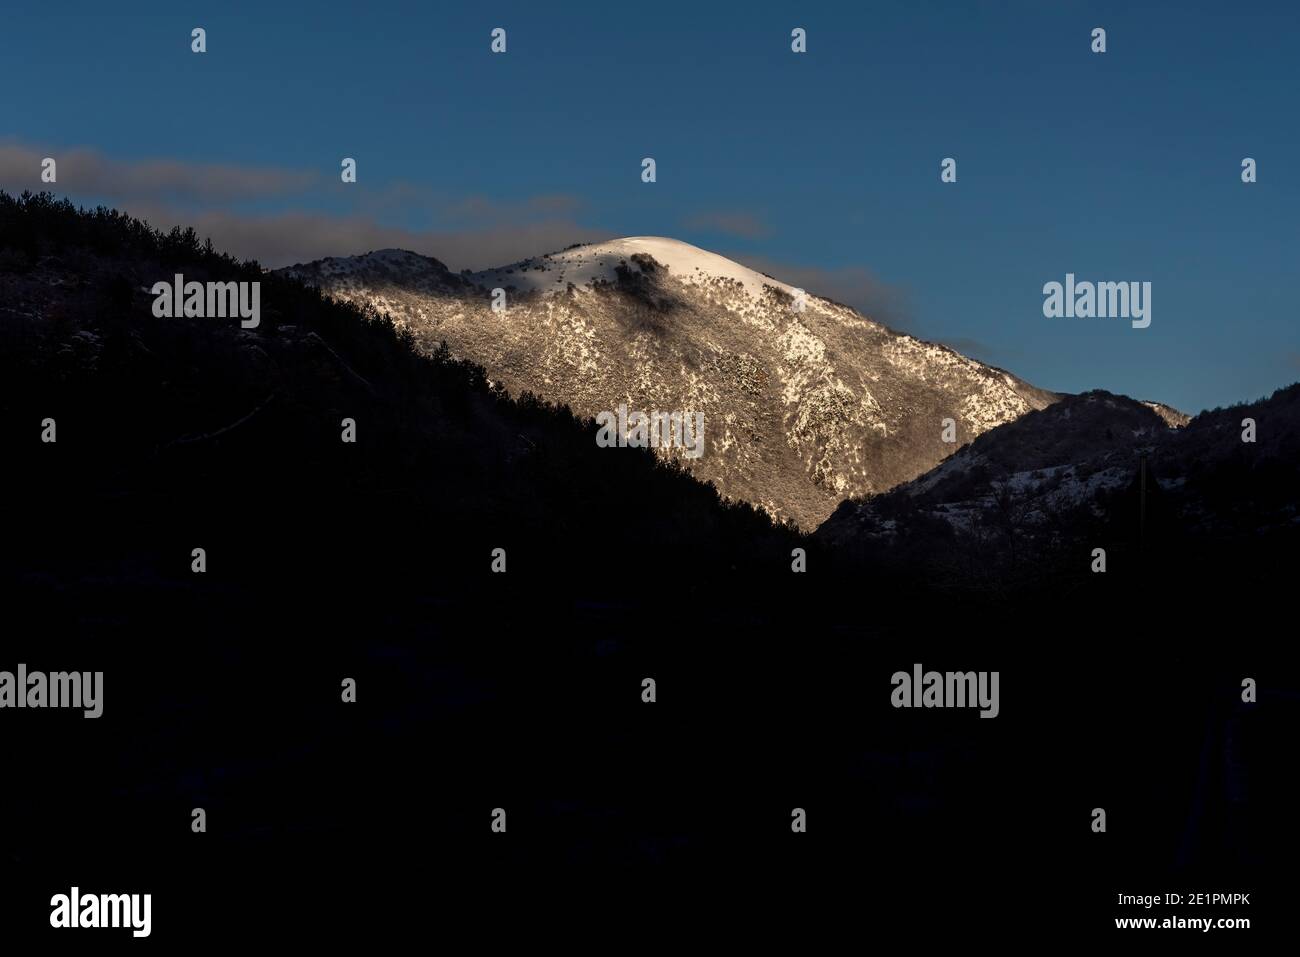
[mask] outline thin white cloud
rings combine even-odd
[[[113,160],[93,149],[77,148],[66,150],[42,149],[11,143],[0,146],[0,183],[10,192],[39,191],[53,187],[80,195],[102,197],[116,202],[136,199],[201,204],[238,202],[301,195],[321,185],[324,179],[315,171],[219,164],[194,163],[165,159],[126,162]],[[41,182],[42,160],[48,156],[57,163],[57,180],[54,185]]]
[[[211,238],[215,247],[243,259],[255,259],[270,269],[332,256],[350,256],[381,248],[401,248],[436,258],[453,270],[482,268],[509,263],[580,242],[597,242],[613,237],[607,232],[560,220],[518,225],[446,231],[419,231],[384,225],[364,216],[294,211],[260,215],[213,211],[192,214],[146,204],[125,210],[162,229],[175,225],[192,226],[200,236]]]

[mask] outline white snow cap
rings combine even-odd
[[[678,240],[662,237],[629,237],[574,248],[522,261],[511,266],[484,270],[469,277],[473,282],[486,287],[514,285],[517,289],[562,291],[569,283],[581,287],[595,280],[616,281],[616,267],[638,253],[647,255],[668,269],[672,277],[688,282],[701,282],[720,277],[739,281],[751,296],[761,298],[764,285],[771,285],[791,295],[796,288],[765,276],[724,257]]]

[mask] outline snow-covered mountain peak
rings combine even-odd
[[[471,359],[513,394],[533,393],[589,418],[624,405],[639,412],[676,411],[705,417],[704,455],[681,463],[725,494],[812,529],[846,497],[875,494],[915,478],[979,434],[1056,401],[1057,396],[939,345],[906,336],[809,290],[805,300],[795,298],[797,288],[688,243],[663,237],[635,236],[560,250],[481,272],[454,274],[432,259],[385,249],[347,260],[326,260],[285,270],[333,295],[373,309],[412,333],[415,347],[432,352],[445,341],[454,356]],[[660,448],[656,454],[681,458],[681,448]]]
[[[676,239],[662,237],[640,236],[576,246],[502,267],[494,268],[471,274],[467,278],[479,286],[507,288],[511,286],[520,291],[564,292],[569,284],[580,288],[598,282],[617,282],[619,266],[629,268],[637,262],[634,257],[647,256],[666,269],[672,278],[696,285],[729,280],[738,283],[752,298],[762,298],[764,285],[771,286],[791,295],[795,288],[746,267],[727,258]]]

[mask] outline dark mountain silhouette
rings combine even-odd
[[[1294,586],[1295,386],[1251,407],[1207,413],[1177,432],[1150,406],[1099,393],[1070,397],[982,435],[946,462],[886,496],[843,505],[816,537],[805,539],[644,451],[597,448],[592,423],[539,400],[492,387],[482,369],[414,341],[383,316],[217,253],[187,230],[161,234],[113,210],[79,211],[48,196],[0,197],[0,402],[6,509],[0,575],[6,667],[103,669],[107,691],[102,720],[10,710],[0,716],[12,785],[0,789],[1,859],[9,886],[0,898],[29,927],[74,880],[84,889],[153,891],[158,938],[338,935],[322,903],[359,915],[453,913],[488,929],[501,920],[501,883],[515,879],[556,915],[608,892],[653,902],[656,891],[717,906],[726,892],[751,916],[758,901],[808,917],[859,912],[863,885],[843,875],[880,867],[869,904],[879,913],[964,909],[1081,928],[1106,922],[1115,888],[1258,887],[1269,873],[1293,871],[1295,816],[1262,800],[1286,791],[1297,697],[1290,645],[1251,619],[1257,604]],[[888,675],[919,661],[937,668],[1000,669],[1005,698],[999,718],[893,709]],[[150,286],[179,272],[192,281],[261,281],[262,320],[154,318]],[[1136,450],[1148,447],[1147,540],[1139,554]],[[1112,816],[1104,843],[1088,830],[1088,810],[1102,803]],[[1243,675],[1260,679],[1260,708],[1239,703]],[[509,808],[509,836],[488,833],[488,811]],[[1107,575],[1088,572],[1090,548],[1109,549]],[[358,704],[339,703],[340,677],[358,679]],[[1260,442],[1243,446],[1238,422],[1256,416]],[[809,809],[810,833],[790,834],[793,807]],[[192,807],[208,809],[209,833],[189,833]],[[490,549],[507,548],[509,572],[490,573]],[[790,572],[793,547],[808,548],[808,573]],[[645,676],[660,682],[657,704],[640,701]],[[340,442],[341,419],[356,419],[358,443]],[[207,549],[208,572],[191,572],[192,548]],[[57,421],[57,443],[40,442],[44,419]]]

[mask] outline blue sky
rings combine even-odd
[[[1300,5],[1288,3],[878,2],[835,3],[318,3],[131,3],[125,14],[98,3],[10,6],[0,23],[2,187],[42,189],[28,155],[93,158],[61,165],[57,191],[81,202],[107,202],[156,221],[189,221],[237,253],[275,264],[391,244],[421,247],[461,269],[609,235],[669,235],[712,249],[868,310],[907,332],[948,343],[1049,389],[1105,388],[1192,411],[1258,397],[1300,378],[1300,337],[1292,292],[1300,208],[1300,123],[1295,116]],[[1080,279],[1152,282],[1152,326],[1136,331],[1125,321],[1044,319],[1042,285],[1070,272]],[[358,184],[337,182],[341,157],[358,159]],[[508,53],[489,53],[491,28],[507,29]],[[1241,184],[1240,161],[1256,158],[1260,182]],[[190,53],[190,29],[206,28],[208,53]],[[790,52],[790,30],[808,30],[808,54]],[[958,183],[940,183],[939,162],[957,159]],[[640,182],[640,159],[656,158],[658,182]],[[1107,53],[1089,51],[1091,29],[1107,29]]]

